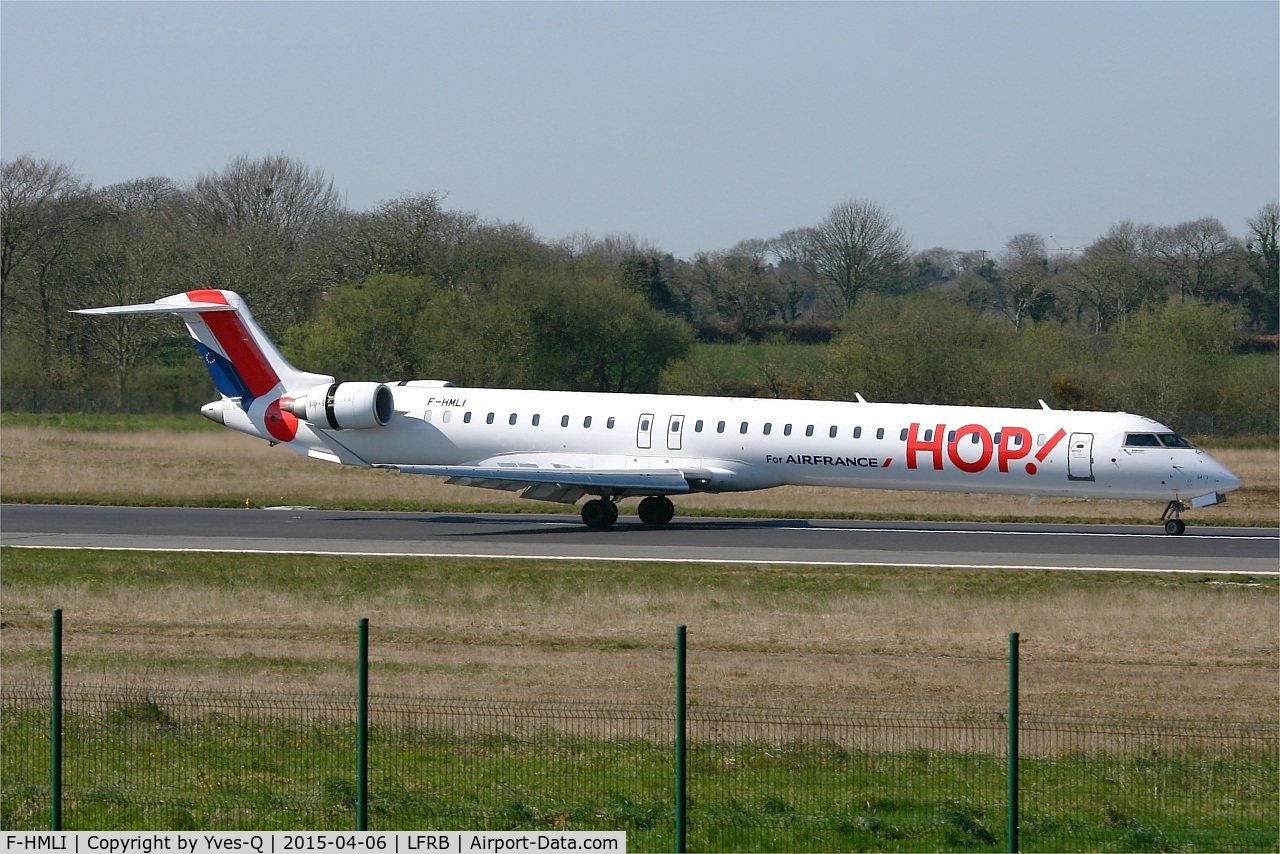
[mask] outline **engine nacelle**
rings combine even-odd
[[[298,418],[321,428],[337,430],[382,427],[389,423],[394,412],[394,396],[388,385],[372,382],[348,382],[317,386],[288,404],[287,408]]]

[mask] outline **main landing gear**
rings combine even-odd
[[[1167,534],[1176,536],[1184,533],[1187,525],[1180,518],[1181,513],[1189,508],[1187,504],[1176,499],[1170,501],[1162,514],[1161,518],[1164,522],[1164,529]]]
[[[597,529],[608,529],[618,520],[619,512],[616,502],[609,498],[595,498],[586,502],[581,509],[581,519],[588,528]],[[653,526],[664,525],[670,522],[674,516],[675,510],[673,503],[665,496],[648,496],[641,501],[638,508],[638,515],[641,522],[646,525]]]

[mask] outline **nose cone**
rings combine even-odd
[[[1205,475],[1213,485],[1216,491],[1224,493],[1232,491],[1241,487],[1242,483],[1240,479],[1224,465],[1206,454],[1205,459]]]

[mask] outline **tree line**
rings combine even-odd
[[[1214,218],[1163,226],[1120,222],[1087,246],[1061,251],[1037,233],[1014,234],[1000,252],[914,248],[890,215],[876,202],[856,200],[835,205],[817,224],[680,260],[632,234],[545,240],[526,227],[449,209],[441,192],[407,194],[363,211],[351,210],[324,172],[284,155],[240,158],[187,184],[153,176],[98,188],[68,165],[25,155],[1,164],[0,383],[6,388],[84,389],[109,384],[117,393],[191,383],[199,369],[175,323],[148,316],[90,321],[67,312],[76,307],[144,302],[190,288],[227,288],[243,293],[259,320],[298,364],[349,378],[446,378],[460,384],[625,391],[734,391],[956,402],[1023,404],[1040,396],[1082,406],[1143,404],[1162,394],[1170,411],[1238,407],[1221,382],[1235,352],[1273,352],[1280,319],[1280,204],[1268,204],[1247,220],[1248,233],[1234,237]],[[763,379],[745,389],[700,372],[689,348],[697,342],[778,341],[819,344],[801,377]],[[1232,381],[1244,387],[1273,381],[1265,357],[1246,361],[1260,376]],[[1237,396],[1257,402],[1256,387]]]

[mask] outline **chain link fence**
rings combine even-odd
[[[785,710],[693,703],[687,708],[689,850],[1004,850],[1006,813],[1005,716],[999,711],[845,709]],[[356,803],[356,703],[353,697],[70,686],[64,690],[63,816],[65,829],[352,829]],[[379,697],[371,699],[369,711],[369,829],[626,830],[631,851],[672,848],[674,708],[628,703],[497,701]],[[1023,850],[1276,850],[1280,845],[1277,813],[1280,724],[1020,714],[1021,845]],[[10,830],[47,828],[50,814],[50,685],[6,681],[0,689],[3,728],[1,825]]]

